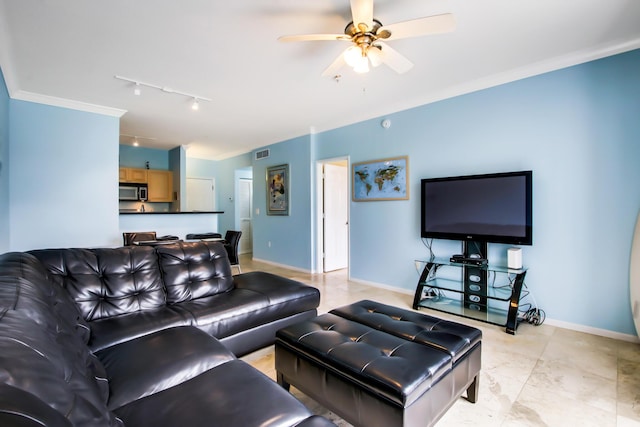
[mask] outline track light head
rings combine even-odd
[[[199,110],[199,102],[198,98],[194,98],[191,108],[195,111]]]
[[[141,95],[141,88],[140,83],[136,82],[135,84],[134,91],[134,95],[139,96]]]

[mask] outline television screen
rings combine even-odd
[[[425,238],[433,238],[468,241],[480,241],[498,243],[532,245],[532,171],[515,172],[428,179],[421,179],[421,236]]]

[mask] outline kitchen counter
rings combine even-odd
[[[186,234],[195,233],[206,233],[215,232],[223,234],[225,233],[218,230],[218,219],[220,214],[224,214],[224,211],[206,211],[174,212],[152,211],[148,212],[126,211],[120,211],[119,216],[119,224],[120,232],[142,232],[155,231],[158,236],[170,235],[177,236],[181,239],[186,239]]]
[[[147,211],[143,212],[137,211],[130,211],[123,210],[119,211],[119,215],[160,215],[158,214],[166,215],[174,215],[197,214],[224,214],[224,211],[186,211],[174,212],[152,211]]]

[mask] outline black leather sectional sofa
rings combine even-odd
[[[333,426],[328,420],[314,415],[303,405],[270,379],[237,357],[274,342],[275,330],[315,316],[320,294],[316,288],[261,271],[232,276],[225,248],[219,243],[178,243],[172,245],[90,249],[50,249],[0,254],[0,426],[226,426],[291,426],[310,427]]]

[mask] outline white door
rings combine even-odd
[[[324,165],[324,180],[323,191],[324,209],[323,213],[324,219],[324,272],[332,271],[348,267],[348,168],[345,161],[344,164],[330,164],[328,163]]]
[[[242,234],[239,244],[239,248],[238,252],[242,254],[248,253],[252,253],[252,210],[253,212],[252,203],[253,198],[252,195],[252,179],[240,178],[238,181],[238,211],[239,227]]]
[[[186,200],[187,211],[215,211],[215,186],[213,178],[187,178],[186,187],[186,191],[187,195]]]

